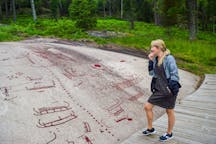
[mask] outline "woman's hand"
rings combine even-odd
[[[151,52],[148,56],[149,59],[153,61],[154,57],[155,57],[153,53]]]

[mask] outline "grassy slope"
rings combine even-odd
[[[85,38],[93,40],[100,44],[113,43],[123,46],[136,48],[148,50],[151,40],[160,38],[164,39],[168,47],[171,51],[173,55],[177,58],[177,62],[180,67],[187,70],[199,75],[206,73],[216,73],[216,47],[215,49],[216,39],[215,41],[216,34],[210,33],[199,32],[198,36],[198,40],[191,42],[188,39],[188,35],[187,31],[173,27],[169,29],[164,28],[160,27],[154,25],[141,22],[135,22],[135,30],[129,30],[129,23],[125,21],[111,19],[103,20],[98,20],[98,24],[95,30],[106,30],[126,33],[126,36],[122,37],[108,38],[97,38],[88,36],[87,34],[74,27],[74,22],[68,19],[62,19],[58,21],[53,20],[49,19],[39,19],[37,23],[32,22],[31,19],[23,19],[14,24],[6,26],[0,26],[0,41],[4,41],[19,40],[31,36],[36,35],[53,37],[57,37],[76,40],[77,39]]]

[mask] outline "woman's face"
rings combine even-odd
[[[156,46],[152,46],[151,48],[151,52],[154,56],[158,56],[158,55],[161,51],[161,49]]]

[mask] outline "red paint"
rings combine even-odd
[[[74,87],[77,87],[83,84],[83,81],[81,81],[77,84],[74,84]]]
[[[7,76],[7,77],[9,80],[16,79],[19,77],[16,75],[9,75],[11,76]]]
[[[85,136],[84,135],[84,139],[87,143],[88,144],[93,144],[89,137]]]
[[[45,91],[43,90],[39,91],[37,91],[41,93]]]
[[[13,96],[15,97],[6,98],[3,100],[9,101],[14,99],[18,97],[17,96]]]
[[[26,87],[27,90],[36,90],[47,89],[55,87],[55,83],[56,82],[52,81],[52,85],[42,86],[35,87],[37,86],[30,88]],[[38,82],[34,83],[37,84]],[[39,83],[40,83],[41,82],[39,82]]]
[[[61,53],[56,53],[58,54],[52,53],[48,53],[55,56],[59,59],[65,60],[68,61],[75,61],[73,62],[77,61],[75,60],[70,57],[66,55],[64,55]]]
[[[51,71],[47,66],[46,68],[50,73],[54,78],[55,76],[55,78],[61,87],[63,91],[65,91],[67,95],[72,99],[75,104],[76,102],[76,101],[73,96],[69,93],[66,92],[67,91],[64,86],[64,85],[61,81],[55,74],[55,73]],[[102,123],[102,120],[101,123],[94,117],[92,118],[95,118],[95,122],[101,127],[103,128],[104,127],[106,126]],[[86,112],[90,115],[92,114],[84,107],[81,108],[81,109]],[[113,136],[115,135],[110,131],[110,133],[109,134]],[[88,138],[86,138],[87,143],[90,139]],[[122,102],[118,101],[117,104],[117,105]],[[115,107],[114,105],[113,107]],[[46,124],[45,126],[47,126]],[[106,127],[108,127],[107,125]]]
[[[76,71],[71,68],[72,69],[64,69],[64,73],[63,73],[67,78],[71,79],[77,75],[75,75]]]
[[[9,92],[7,87],[1,87],[0,90],[3,92],[1,93],[7,97],[9,97]]]
[[[100,129],[100,132],[103,133],[104,131]]]
[[[55,132],[53,132],[54,137],[52,139],[45,144],[49,144],[55,140],[56,140],[57,137]]]
[[[132,79],[128,79],[123,81],[119,83],[114,84],[113,87],[115,87],[120,90],[122,90],[126,88],[131,87],[135,85],[141,81],[142,80],[138,78],[134,78]]]
[[[52,63],[56,65],[59,64],[59,60],[71,61],[75,62],[77,61],[72,58],[68,56],[61,53],[54,53],[49,51],[38,49],[39,50],[35,50],[33,51],[41,57],[48,60]]]
[[[76,144],[74,143],[76,142],[67,140],[65,141],[69,144]]]
[[[35,90],[46,89],[56,87],[54,86],[43,86],[39,87],[29,88],[26,87],[27,90]]]
[[[91,130],[90,126],[88,122],[83,122],[85,131],[85,133],[91,132]]]
[[[101,67],[101,65],[100,64],[96,64],[93,66],[97,67]]]
[[[29,61],[31,64],[35,64],[35,63],[30,57],[29,52],[26,57]]]
[[[97,69],[108,73],[112,74],[113,71],[109,68],[103,65],[99,64],[95,64],[91,66],[93,69]],[[88,76],[96,77],[99,77],[100,75],[101,74],[96,74],[92,75],[92,74]]]
[[[133,119],[132,118],[128,118],[128,121],[132,121]]]
[[[120,109],[116,111],[112,114],[115,116],[116,116],[120,115],[123,111],[124,113],[124,109],[121,107],[117,107]]]
[[[40,80],[42,80],[42,77],[34,78],[33,78],[29,76],[28,76],[25,78],[31,81]]]
[[[121,118],[115,121],[117,122],[117,123],[122,121],[125,120],[132,121],[133,119],[128,117],[125,117]]]
[[[63,75],[64,74],[68,79],[72,79],[74,77],[80,77],[86,75],[84,74],[78,74],[77,71],[71,68],[67,68],[69,69],[64,69]]]
[[[37,116],[42,115],[52,113],[64,111],[70,110],[71,109],[69,103],[68,102],[64,102],[66,103],[66,106],[61,106],[51,107],[47,107],[39,108],[37,111],[34,107],[33,110],[36,112],[33,114]]]
[[[115,116],[116,116],[120,115],[123,111],[124,113],[124,109],[121,107],[122,101],[121,102],[118,98],[115,103],[107,108],[105,108],[109,113]]]
[[[128,100],[133,101],[135,101],[144,95],[142,92],[139,92],[139,93],[129,98]]]
[[[78,117],[74,114],[73,110],[72,113],[64,117],[60,117],[60,115],[57,120],[52,121],[48,122],[41,122],[41,120],[39,119],[37,127],[40,128],[45,128],[59,125],[63,124],[72,120]]]
[[[11,97],[11,95],[9,93],[9,88],[5,87],[0,87],[0,90],[4,96],[5,97],[4,100],[9,101],[14,99],[18,97],[18,96]]]

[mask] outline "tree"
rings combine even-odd
[[[188,22],[189,30],[189,39],[191,40],[195,40],[196,38],[196,10],[197,0],[186,0],[186,5],[188,9],[188,15],[189,21],[188,20],[189,24]]]
[[[134,22],[136,19],[136,3],[134,3],[134,0],[125,0],[125,4],[127,4],[125,8],[126,12],[126,17],[130,23],[130,29],[134,29],[135,27]]]
[[[7,19],[9,17],[8,10],[8,0],[4,0],[5,6],[5,13]]]
[[[2,0],[0,3],[0,22],[3,18],[3,14],[2,7]]]
[[[13,17],[14,22],[16,22],[16,9],[15,0],[12,0],[12,5]]]
[[[161,15],[160,2],[161,4],[160,0],[153,0],[153,5],[154,17],[154,21],[155,25],[161,25]]]
[[[214,34],[215,32],[215,27],[216,23],[215,25],[216,21],[216,9],[215,11],[216,4],[215,0],[208,0],[208,3],[207,10],[206,10],[208,15],[208,19],[210,27],[210,29],[209,30],[213,32]]]
[[[32,10],[33,20],[36,21],[37,17],[35,7],[34,0],[30,0]]]
[[[164,26],[169,26],[167,27],[177,24],[177,20],[178,8],[177,1],[173,0],[164,0],[163,3],[162,10],[162,14],[163,18],[162,22]]]
[[[121,0],[121,19],[123,19],[124,7],[124,2],[125,1]]]
[[[60,11],[61,11],[63,7],[62,6],[62,0],[59,0],[59,5]]]
[[[60,16],[60,11],[59,4],[59,0],[51,0],[51,9],[53,18],[57,20]]]
[[[76,27],[86,30],[90,29],[96,26],[97,21],[95,13],[96,8],[96,4],[95,4],[94,0],[72,0],[72,2],[69,7],[69,13],[71,18],[76,21]]]
[[[135,10],[136,14],[136,20],[141,21],[149,22],[153,22],[153,18],[154,18],[153,14],[153,10],[152,8],[153,4],[152,1],[146,0],[137,0],[137,2],[135,6],[136,6],[136,12]]]
[[[60,16],[68,16],[69,14],[69,10],[68,12],[69,8],[70,3],[71,5],[71,0],[59,0],[59,2],[58,6],[59,4]]]
[[[103,2],[103,12],[105,18],[106,16],[106,0],[101,1]]]
[[[110,0],[108,0],[109,6],[109,15],[111,18],[112,14],[112,1]]]

